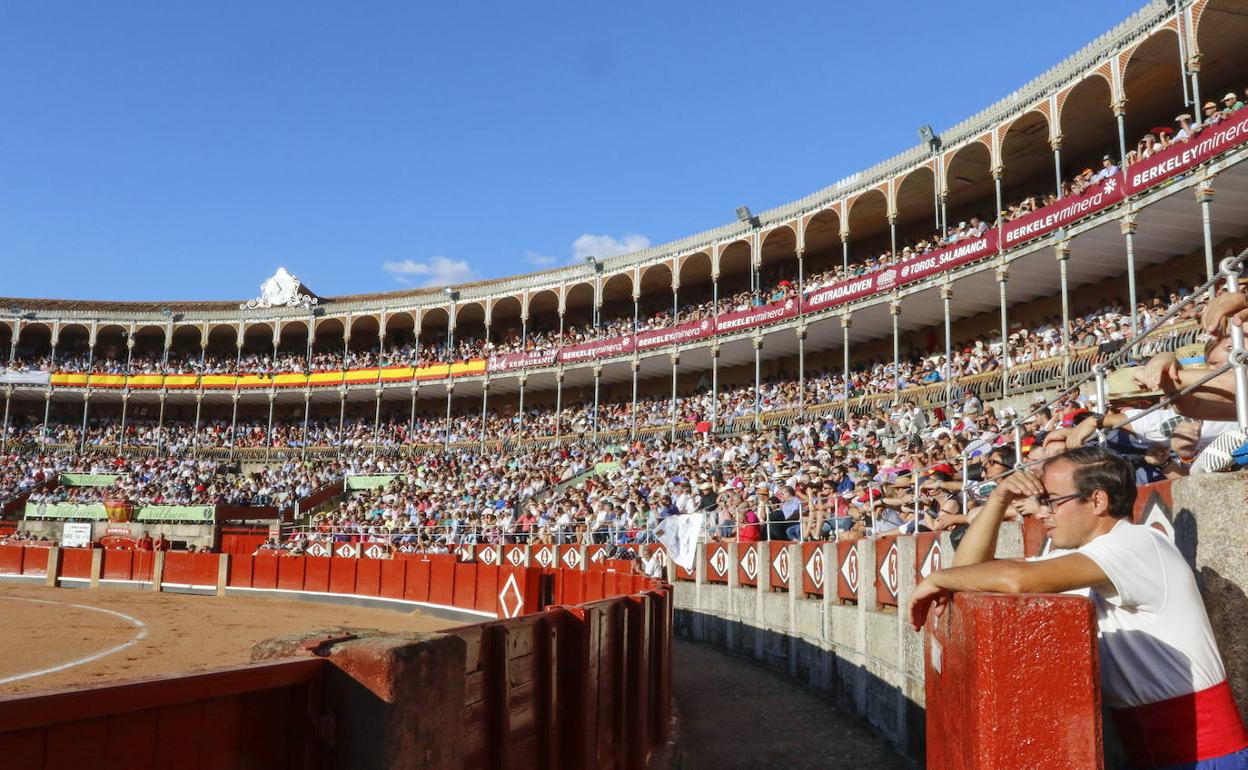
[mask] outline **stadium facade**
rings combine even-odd
[[[1176,114],[1199,115],[1201,103],[1243,91],[1248,21],[1233,0],[1201,0],[1182,8],[1157,0],[1058,65],[997,103],[921,145],[799,200],[672,243],[582,265],[451,287],[349,296],[317,296],[279,273],[252,302],[100,302],[20,298],[0,299],[0,353],[16,364],[20,350],[35,351],[50,363],[38,371],[13,366],[1,376],[6,425],[20,413],[37,420],[101,417],[199,420],[209,413],[237,422],[239,414],[336,419],[426,414],[472,415],[501,407],[523,415],[526,401],[562,407],[571,398],[596,405],[611,390],[622,401],[672,389],[672,430],[676,431],[676,391],[719,386],[721,370],[757,380],[778,367],[804,380],[808,367],[871,359],[896,359],[904,334],[942,327],[946,352],[958,330],[991,318],[1003,338],[1011,331],[1011,308],[1041,298],[1060,298],[1063,316],[1076,287],[1119,278],[1134,308],[1136,274],[1181,255],[1203,254],[1203,271],[1177,277],[1198,284],[1216,267],[1218,247],[1244,234],[1241,214],[1248,201],[1248,110],[1239,110],[1185,141],[1147,154],[1075,195],[1064,185],[1083,168],[1101,169],[1103,156],[1117,166],[1160,126],[1178,130]],[[128,361],[144,348],[166,359],[303,350],[307,365],[273,373],[135,373]],[[446,360],[384,366],[315,368],[313,353],[392,348],[400,345],[448,350]],[[760,288],[764,274],[792,276],[790,297],[740,310],[681,318],[682,302],[709,301]],[[1008,396],[1010,389],[1058,382],[1078,366],[1068,346],[1059,370],[1027,378],[1007,370],[972,383],[988,397]],[[524,344],[534,332],[598,327],[607,316],[632,320],[632,331],[544,348]],[[454,358],[456,339],[502,340],[505,336],[522,342],[509,352]],[[69,348],[88,350],[88,365],[76,371],[59,370],[56,356]],[[99,371],[91,362],[105,348],[128,362],[121,370]],[[942,246],[937,240],[962,224],[984,221],[972,235]],[[948,384],[916,394],[929,405],[954,397]],[[671,307],[670,323],[654,328],[643,308]],[[890,254],[886,269],[858,272],[853,267],[880,254]],[[826,276],[841,265],[842,276],[809,291],[809,276]],[[1028,199],[1042,203],[1021,214],[1014,203]]]

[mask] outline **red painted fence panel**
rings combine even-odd
[[[90,579],[92,558],[93,549],[85,548],[66,548],[61,550],[61,564],[60,577],[69,578]]]

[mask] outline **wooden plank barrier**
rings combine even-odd
[[[333,592],[424,601],[498,615],[501,619],[449,631],[464,640],[462,703],[448,702],[436,679],[385,687],[421,703],[438,703],[461,732],[449,744],[465,767],[640,768],[666,739],[670,709],[671,599],[666,585],[636,572],[634,562],[603,560],[602,568],[552,569],[458,562],[453,555],[413,555],[394,559],[258,556],[165,552],[161,582],[177,586],[214,586],[223,573],[228,587]],[[329,702],[345,709],[330,715],[346,729],[373,735],[377,726],[343,704],[377,682],[375,648],[364,646],[361,658],[333,656],[236,667],[207,673],[0,700],[0,755],[6,768],[47,770],[93,766],[108,746],[118,746],[127,768],[246,766],[287,769],[351,765],[333,744],[318,743]],[[153,558],[148,552],[105,551],[100,572],[117,580],[151,579]],[[49,560],[47,547],[0,550],[0,563],[10,576]],[[71,548],[63,553],[57,576],[90,576],[93,551]],[[544,593],[578,601],[580,606],[543,607]],[[389,737],[402,749],[410,749],[410,737]],[[325,677],[328,666],[337,666],[346,676]],[[411,709],[413,703],[393,703],[382,708]],[[326,698],[330,687],[346,688]]]
[[[312,742],[311,716],[320,709],[321,678],[326,661],[315,658],[251,665],[207,673],[11,698],[0,698],[0,749],[5,767],[14,770],[78,770],[82,768],[122,766],[136,770],[156,770],[173,767],[198,768],[222,767],[313,768],[316,750]]]

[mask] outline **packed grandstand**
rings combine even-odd
[[[942,531],[958,542],[1004,478],[1086,444],[1106,447],[1128,463],[1138,485],[1202,474],[1235,472],[1248,462],[1248,384],[1242,332],[1248,142],[1248,54],[1235,36],[1248,28],[1199,1],[1186,16],[1203,53],[1199,69],[1183,70],[1171,10],[1157,5],[1009,99],[922,146],[802,200],[665,246],[567,268],[439,289],[336,297],[317,295],[282,270],[252,302],[102,303],[22,298],[0,299],[0,385],[5,399],[0,444],[0,543],[56,544],[66,524],[91,523],[96,542],[128,520],[134,542],[176,549],[223,548],[221,523],[247,524],[250,537],[232,542],[238,553],[329,554],[339,544],[381,545],[381,554],[467,552],[480,545],[647,545],[657,543],[668,519],[702,513],[701,543],[834,542]],[[1044,503],[1019,499],[1004,517],[1023,523]],[[1183,78],[1200,88],[1185,104]]]

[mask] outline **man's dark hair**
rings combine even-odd
[[[989,452],[989,456],[997,455],[1002,463],[1007,467],[1012,469],[1015,465],[1016,459],[1013,447],[1009,446],[999,446],[994,448]]]
[[[1137,488],[1133,469],[1130,463],[1104,447],[1098,446],[1089,446],[1075,449],[1045,461],[1044,467],[1056,462],[1065,461],[1073,464],[1072,480],[1077,491],[1086,497],[1099,489],[1106,490],[1109,503],[1109,514],[1116,518],[1130,518],[1137,495]]]

